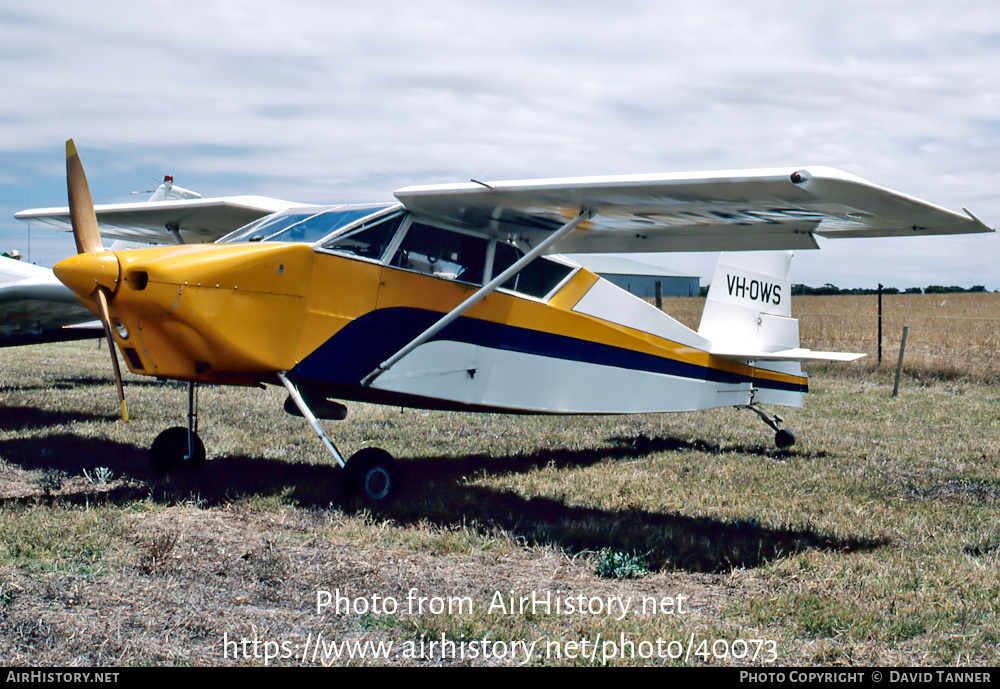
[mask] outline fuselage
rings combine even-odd
[[[807,387],[804,376],[771,371],[707,354],[710,342],[659,310],[579,266],[558,258],[544,258],[486,297],[367,386],[361,379],[495,276],[514,245],[468,230],[452,230],[397,217],[390,228],[353,231],[338,234],[334,240],[308,243],[272,241],[162,247],[113,253],[119,274],[112,280],[109,253],[76,256],[57,267],[57,275],[86,274],[88,262],[100,267],[102,283],[115,292],[109,303],[117,343],[132,373],[210,384],[253,385],[276,382],[276,372],[284,372],[305,390],[322,396],[434,408],[544,413],[626,413],[693,410],[750,403],[760,389],[799,398]],[[84,277],[71,286],[86,300],[89,284]],[[436,232],[453,232],[439,247]]]

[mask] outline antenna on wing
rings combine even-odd
[[[84,170],[73,140],[71,139],[66,143],[67,161],[67,184],[71,224],[79,255],[103,251],[102,243],[91,194]],[[127,423],[128,415],[124,394],[121,373],[111,329],[110,315],[108,302],[114,291],[101,282],[100,276],[95,280],[92,272],[85,269],[93,267],[94,262],[83,263],[81,273],[88,272],[96,285],[91,293],[84,295],[96,302],[99,316],[104,328],[110,351],[117,390],[121,406],[122,419]],[[79,294],[84,294],[90,286],[86,275],[77,275],[83,279],[70,287]],[[99,268],[106,268],[111,261],[117,269],[117,259],[111,253],[112,261],[99,259]],[[117,273],[113,280],[117,284]]]

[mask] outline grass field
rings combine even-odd
[[[517,664],[706,665],[996,665],[1000,657],[1000,477],[998,391],[990,383],[995,346],[958,333],[939,336],[957,351],[979,351],[980,359],[952,358],[967,371],[912,367],[892,398],[892,365],[814,369],[805,409],[782,411],[800,441],[789,453],[773,450],[772,434],[755,416],[730,409],[682,415],[565,418],[436,413],[353,404],[347,421],[325,423],[344,450],[381,445],[401,460],[407,491],[392,510],[374,515],[344,502],[338,473],[303,420],[283,414],[281,390],[205,388],[200,395],[201,431],[211,459],[198,481],[155,482],[146,467],[146,450],[159,430],[185,422],[185,388],[129,376],[126,384],[133,422],[121,424],[103,350],[91,341],[0,351],[0,658],[9,665],[513,665]],[[863,334],[815,334],[806,317],[801,328],[806,346],[832,349]],[[992,295],[979,295],[978,319],[998,304]],[[829,312],[859,310],[867,304],[830,301]]]

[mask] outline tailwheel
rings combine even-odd
[[[204,445],[197,433],[191,433],[191,446],[189,450],[189,428],[181,426],[176,426],[168,429],[159,434],[153,442],[150,452],[153,470],[159,476],[173,474],[179,471],[194,471],[204,465],[206,456]]]
[[[775,414],[770,414],[755,404],[752,403],[748,405],[739,405],[737,408],[750,410],[759,416],[761,420],[775,431],[775,444],[779,450],[784,450],[794,445],[795,439],[794,434],[786,429],[780,428],[779,424],[783,422],[782,418]]]
[[[775,443],[778,449],[784,450],[794,445],[795,439],[793,433],[785,429],[780,429],[776,431],[775,439]]]
[[[370,447],[359,451],[350,457],[345,466],[346,478],[351,492],[370,506],[379,507],[390,503],[399,495],[400,479],[394,458],[386,451],[380,448]]]

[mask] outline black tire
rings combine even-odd
[[[786,449],[794,445],[795,441],[794,435],[789,431],[785,429],[780,429],[776,432],[775,441],[777,447],[782,450]]]
[[[398,496],[400,485],[399,475],[394,458],[386,451],[380,448],[370,447],[359,451],[350,457],[345,467],[346,477],[350,491],[368,505],[374,507],[380,507],[391,503]]]
[[[193,437],[193,456],[185,460],[188,450],[188,431],[186,427],[172,427],[160,433],[153,442],[150,451],[151,464],[156,475],[161,476],[177,473],[179,471],[192,472],[204,466],[206,455],[204,445],[197,433]]]

